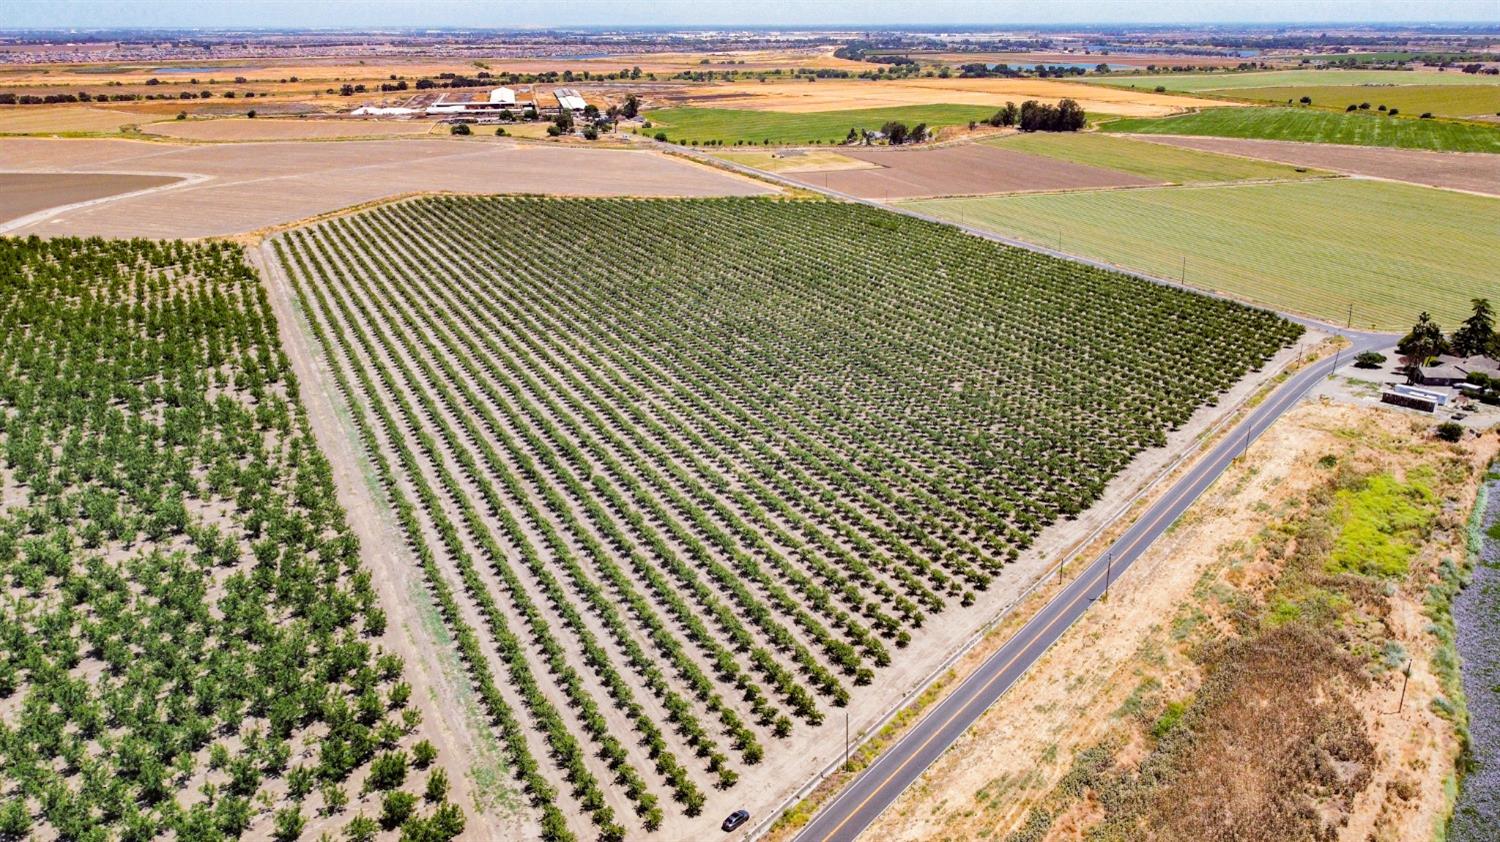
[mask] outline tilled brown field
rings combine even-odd
[[[1156,185],[1161,182],[1122,172],[976,144],[966,144],[926,149],[867,149],[839,150],[842,155],[875,164],[879,168],[808,173],[787,176],[813,186],[829,188],[866,199],[896,199],[979,194]]]
[[[143,175],[115,173],[26,173],[6,172],[0,174],[0,222],[8,222],[51,207],[63,206],[173,183],[179,179],[173,176]]]
[[[525,146],[492,139],[393,140],[263,143],[190,146],[103,139],[0,138],[0,159],[14,170],[44,172],[73,171],[97,178],[100,171],[155,173],[165,176],[208,176],[197,183],[64,211],[7,232],[17,234],[182,238],[231,235],[284,224],[387,197],[416,192],[505,193],[545,193],[582,196],[696,197],[774,193],[771,186],[652,152]],[[75,198],[43,205],[55,207],[79,201]]]
[[[422,135],[435,132],[435,123],[428,121],[362,120],[356,119],[270,119],[230,118],[224,119],[185,121],[170,120],[151,124],[142,129],[147,133],[189,140],[212,141],[244,141],[359,138]],[[440,131],[447,134],[447,127],[443,126]]]
[[[1479,153],[1461,153],[1250,139],[1152,135],[1136,139],[1193,149],[1243,156],[1436,187],[1500,195],[1500,155]]]

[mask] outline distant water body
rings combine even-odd
[[[148,72],[164,74],[193,74],[206,75],[216,73],[231,73],[242,71],[258,70],[262,68],[255,66],[241,65],[243,66],[174,66],[153,68]]]

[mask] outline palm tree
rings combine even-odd
[[[1397,349],[1403,356],[1409,382],[1415,382],[1421,367],[1427,363],[1430,358],[1442,352],[1446,345],[1440,326],[1433,320],[1430,314],[1424,311],[1419,316],[1414,328],[1397,344]]]

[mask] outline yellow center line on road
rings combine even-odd
[[[856,815],[874,798],[881,792],[894,776],[898,774],[949,725],[967,710],[982,693],[1002,677],[1008,669],[1016,663],[1030,646],[1038,640],[1086,595],[1093,582],[1089,586],[1085,587],[1048,624],[1030,638],[1010,660],[997,671],[995,675],[979,688],[975,697],[961,707],[945,721],[899,765],[887,775],[882,783],[863,800],[841,821],[824,836],[824,840],[831,838],[852,818]],[[1093,578],[1096,582],[1099,577],[1095,575]]]
[[[973,697],[950,716],[899,765],[885,776],[884,780],[836,825],[821,838],[825,842],[832,837],[886,787],[901,771],[951,724],[973,705],[976,700],[1020,659],[1024,653],[1072,610],[1100,578],[1096,559],[1089,583],[1050,621],[1027,640],[1011,658],[977,691]],[[1184,483],[1179,483],[1175,492],[1159,504],[1157,514],[1152,518],[1148,527],[1119,553],[1126,557],[1155,531],[1170,510],[1186,495],[1197,479],[1189,479]],[[1298,390],[1283,391],[1269,406],[1276,408],[1275,415],[1280,416],[1282,406],[1288,402],[1287,396]],[[1211,459],[1198,465],[1197,471],[1204,470],[1218,460]],[[1254,427],[1254,411],[1242,423]]]

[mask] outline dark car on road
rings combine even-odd
[[[740,827],[748,821],[750,815],[748,811],[741,809],[733,812],[725,819],[721,826],[722,830],[726,832],[732,831]]]

